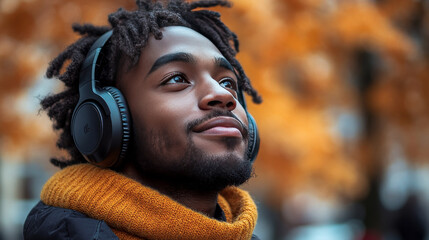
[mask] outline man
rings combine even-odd
[[[194,9],[219,5],[228,6],[229,2],[217,0],[192,2],[174,1],[163,2],[137,1],[138,10],[131,12],[121,9],[109,16],[110,27],[97,27],[90,25],[75,25],[73,29],[84,36],[52,61],[47,71],[47,77],[57,77],[67,85],[65,91],[42,99],[42,106],[54,122],[54,127],[61,131],[58,147],[67,150],[72,158],[68,160],[50,160],[54,165],[64,168],[46,183],[41,194],[41,202],[29,213],[24,228],[24,239],[256,239],[253,233],[257,216],[256,206],[248,193],[236,187],[248,180],[252,172],[252,162],[256,156],[259,144],[256,125],[245,109],[242,90],[252,95],[255,102],[261,102],[235,57],[238,47],[238,39],[220,20],[217,12]],[[70,61],[66,71],[61,71],[66,61]]]

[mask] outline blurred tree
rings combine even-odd
[[[119,6],[130,7],[135,4],[131,1],[123,4],[121,0],[111,1],[95,2],[79,0],[66,2],[62,1],[40,0],[27,1],[15,0],[2,0],[0,4],[0,26],[1,30],[0,41],[0,129],[0,146],[1,152],[22,155],[31,155],[35,148],[43,148],[54,149],[54,137],[50,125],[45,116],[36,118],[34,114],[38,109],[28,112],[23,110],[26,101],[40,101],[34,96],[30,96],[35,99],[28,100],[28,88],[33,86],[36,81],[48,81],[40,78],[44,72],[50,59],[57,54],[70,43],[78,38],[71,30],[71,24],[75,22],[92,22],[102,25],[107,25],[107,14],[116,10]]]
[[[341,1],[301,0],[267,1],[254,1],[237,1],[234,11],[224,11],[224,16],[241,38],[245,37],[239,57],[265,99],[265,105],[250,107],[258,122],[262,133],[262,148],[257,167],[260,178],[253,184],[269,194],[264,194],[275,208],[281,210],[285,199],[298,192],[312,191],[341,201],[360,198],[366,211],[365,223],[368,229],[381,229],[380,212],[382,208],[378,195],[380,177],[391,159],[393,152],[398,151],[406,159],[413,163],[424,161],[428,156],[427,138],[429,129],[427,103],[428,55],[429,17],[427,13],[429,7],[427,1],[363,1],[353,0]]]

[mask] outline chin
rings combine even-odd
[[[192,188],[196,190],[206,190],[219,191],[228,186],[237,186],[246,182],[251,176],[253,171],[251,162],[246,158],[247,154],[229,153],[225,153],[217,155],[212,155],[194,152],[195,154],[189,158],[191,165],[186,166],[186,170],[182,172],[179,176],[181,175],[181,179],[175,179],[187,185],[188,188]]]
[[[141,147],[137,147],[136,141],[133,148],[135,152],[136,159],[134,159],[140,167],[140,171],[147,177],[156,179],[165,182],[173,187],[184,188],[200,191],[219,191],[228,186],[237,186],[242,184],[248,180],[252,174],[252,164],[248,158],[246,142],[239,138],[224,138],[220,140],[194,138],[188,137],[187,146],[183,148],[184,152],[171,151],[171,149],[161,147],[166,145],[162,143],[161,139],[144,139],[147,144]]]

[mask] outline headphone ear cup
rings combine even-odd
[[[83,100],[76,108],[72,116],[71,129],[73,138],[76,146],[88,162],[101,167],[115,167],[119,166],[125,157],[129,145],[131,129],[131,120],[126,103],[125,99],[119,90],[113,87],[104,87],[103,89],[99,89],[94,97]]]
[[[74,142],[79,151],[85,158],[89,162],[97,162],[99,158],[100,153],[100,149],[103,143],[103,139],[105,138],[105,130],[106,126],[103,108],[95,101],[85,101],[82,103],[77,105],[73,113],[71,124],[71,131]],[[101,155],[104,156],[103,152]]]
[[[256,122],[252,116],[246,111],[247,112],[248,124],[249,137],[248,150],[248,159],[253,163],[259,151],[260,142],[259,133],[257,127]]]
[[[125,157],[129,147],[131,136],[131,125],[132,127],[131,119],[125,97],[123,95],[118,89],[110,86],[102,88],[107,91],[113,98],[119,111],[120,117],[119,116],[120,122],[112,122],[112,128],[119,128],[121,133],[119,136],[112,136],[112,138],[120,138],[119,141],[121,142],[119,152],[117,159],[113,165],[114,166],[119,166],[123,161]]]

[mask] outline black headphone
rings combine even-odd
[[[97,39],[90,49],[82,65],[79,80],[79,100],[73,112],[71,124],[71,133],[77,148],[87,161],[95,165],[103,167],[117,167],[124,160],[130,141],[132,124],[126,101],[123,95],[117,88],[111,87],[102,87],[98,86],[99,81],[96,78],[96,69],[100,63],[98,62],[103,47],[110,38],[112,34],[112,29]],[[238,99],[244,108],[247,114],[249,125],[249,131],[248,158],[253,162],[257,155],[259,148],[259,136],[255,120],[247,111],[245,100],[242,91],[238,91]]]

